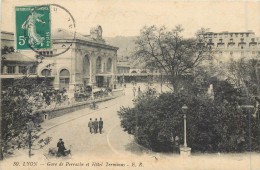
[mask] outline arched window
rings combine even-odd
[[[70,76],[70,72],[66,69],[62,69],[60,72],[59,76],[60,80],[60,89],[64,89],[62,88],[68,89],[69,88]]]
[[[99,56],[96,61],[96,73],[101,73],[102,65],[101,61],[101,57]]]
[[[66,69],[62,69],[60,72],[60,77],[69,77],[70,75],[69,71]]]
[[[146,70],[142,70],[141,73],[147,73],[147,71]]]
[[[47,77],[51,75],[51,71],[48,69],[44,69],[41,71],[41,75]]]
[[[107,72],[112,72],[112,59],[110,57],[107,62]]]

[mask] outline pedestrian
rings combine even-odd
[[[138,96],[142,95],[141,94],[141,90],[139,85],[138,90]]]
[[[134,86],[133,89],[133,96],[135,97],[136,88]]]
[[[59,139],[59,142],[57,143],[58,151],[58,156],[63,155],[61,156],[65,156],[65,151],[66,149],[63,141],[61,140],[63,139]]]
[[[101,117],[98,123],[100,135],[102,133],[103,125],[103,121]]]
[[[94,111],[96,108],[96,103],[94,98],[93,100],[93,103],[92,103]]]
[[[94,123],[93,121],[94,132],[96,135],[98,128],[98,122],[96,117]]]
[[[88,126],[91,134],[92,134],[93,124],[92,118],[91,117],[88,123]]]

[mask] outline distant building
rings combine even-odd
[[[235,60],[239,59],[244,57],[249,59],[252,58],[257,58],[257,56],[260,56],[260,38],[256,37],[254,32],[250,31],[246,31],[248,32],[218,32],[220,33],[212,32],[208,32],[204,34],[204,37],[211,48],[215,50],[214,59],[218,60],[221,63],[230,60],[230,59]]]
[[[14,80],[21,77],[25,75],[30,75],[27,77],[34,78],[37,76],[37,61],[30,58],[20,53],[16,52],[12,52],[12,53],[5,54],[0,57],[2,57],[1,64],[1,73],[0,77],[1,79],[1,83],[2,89],[4,89],[13,84]]]
[[[1,85],[2,89],[4,89],[13,84],[14,80],[24,75],[30,75],[30,78],[36,77],[37,69],[36,64],[36,60],[35,60],[24,55],[18,52],[14,52],[14,34],[10,32],[2,31],[1,32],[1,72],[0,76],[1,80]]]

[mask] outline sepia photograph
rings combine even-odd
[[[0,116],[0,170],[181,170],[260,170],[260,17],[260,0],[188,0],[184,1],[178,0],[1,0],[1,29]]]

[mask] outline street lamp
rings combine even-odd
[[[190,149],[187,145],[186,132],[186,115],[188,108],[186,104],[184,104],[181,109],[182,109],[182,113],[184,114],[183,119],[184,117],[184,143],[183,147],[180,148],[180,152],[181,156],[189,156],[191,152],[191,147]]]
[[[186,115],[188,108],[186,104],[185,103],[182,107],[182,113],[184,114],[183,119],[184,117],[184,147],[187,147],[186,133]]]

